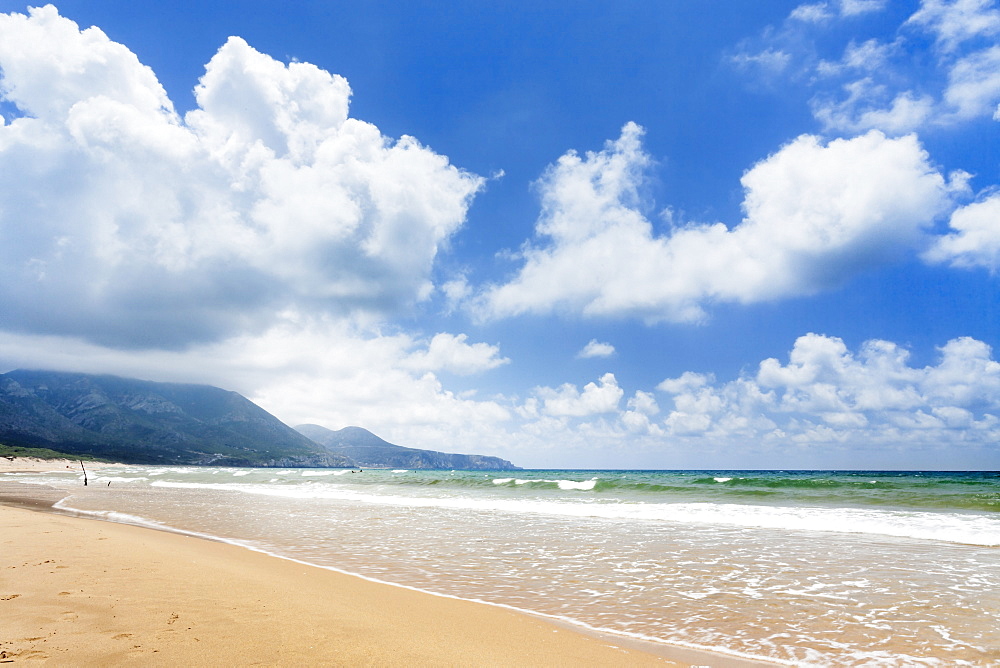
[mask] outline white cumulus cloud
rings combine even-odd
[[[586,359],[593,358],[602,358],[612,356],[615,352],[615,348],[611,343],[599,342],[593,338],[577,355],[577,357]]]
[[[957,209],[950,218],[951,233],[937,239],[935,243],[923,256],[930,262],[947,263],[957,267],[967,268],[982,267],[993,273],[1000,271],[1000,194],[994,193],[981,200]]]
[[[467,335],[463,334],[437,333],[431,340],[426,349],[413,353],[405,362],[406,367],[420,370],[447,371],[461,375],[468,375],[495,368],[510,362],[508,358],[501,357],[497,346],[481,343],[467,344]]]
[[[952,111],[953,116],[962,119],[990,116],[996,108],[1000,97],[1000,46],[995,46],[971,54],[957,61],[950,70],[948,78],[948,85],[944,93],[944,101]]]
[[[0,293],[5,305],[4,325],[14,331],[76,336],[115,345],[180,347],[197,341],[217,340],[251,328],[262,332],[282,310],[293,307],[340,315],[387,313],[426,298],[432,292],[431,269],[437,253],[464,221],[472,197],[483,186],[483,179],[458,169],[411,137],[387,138],[374,125],[349,117],[349,82],[308,63],[280,63],[234,36],[217,51],[195,89],[196,108],[180,118],[151,69],[97,28],[82,30],[50,5],[21,14],[0,15],[0,96],[19,110],[0,127]]]
[[[536,227],[536,242],[523,250],[523,265],[508,283],[488,288],[477,300],[481,315],[497,318],[521,314],[560,311],[596,316],[635,316],[651,321],[689,322],[704,319],[708,303],[720,301],[748,303],[814,293],[843,283],[860,271],[890,261],[919,244],[924,230],[951,206],[950,186],[934,168],[914,135],[891,139],[876,130],[855,138],[824,143],[818,137],[803,135],[752,167],[743,177],[745,218],[731,229],[722,224],[687,224],[657,235],[645,214],[640,194],[651,160],[641,147],[642,128],[631,123],[624,127],[620,138],[598,152],[566,153],[539,181],[543,209]]]
[[[663,422],[671,435],[729,440],[745,438],[758,443],[799,443],[819,447],[831,443],[854,447],[942,446],[966,444],[987,448],[1000,432],[1000,366],[985,343],[969,338],[954,339],[941,348],[939,363],[922,368],[909,365],[910,352],[889,341],[869,340],[855,354],[839,338],[809,333],[796,341],[786,364],[774,358],[761,361],[756,375],[723,383],[695,374],[665,381],[657,388],[669,395],[673,405]]]
[[[708,460],[746,467],[782,467],[790,461],[813,466],[981,467],[997,465],[1000,455],[1000,364],[987,344],[968,337],[952,339],[939,348],[937,359],[926,366],[913,365],[909,350],[891,341],[869,340],[853,351],[838,337],[811,333],[797,338],[784,361],[774,358],[761,361],[756,369],[729,381],[691,370],[660,382],[655,393],[637,389],[622,407],[624,391],[610,373],[581,389],[571,383],[555,388],[539,388],[513,411],[520,423],[511,427],[512,444],[531,458],[550,452],[572,453],[575,461],[599,462],[606,467],[625,461],[660,461],[664,466],[703,467]]]
[[[567,383],[557,388],[538,388],[535,393],[541,402],[541,413],[553,417],[583,417],[615,412],[625,392],[618,386],[615,376],[607,372],[596,382],[587,383],[581,392],[575,385]]]

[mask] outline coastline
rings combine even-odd
[[[603,666],[700,665],[728,668],[774,665],[725,655],[595,633],[560,622],[481,603],[441,597],[286,560],[228,544],[152,529],[67,515],[51,508],[63,494],[48,487],[0,483],[0,551],[4,556],[0,580],[0,616],[15,622],[0,641],[0,661],[31,662],[54,660],[81,665],[160,664],[365,665],[599,665]],[[0,470],[57,470],[73,462],[6,462]]]
[[[0,609],[6,629],[0,643],[0,660],[22,663],[49,661],[77,665],[368,665],[391,666],[432,665],[677,665],[654,655],[626,649],[523,615],[465,601],[440,598],[263,555],[226,544],[132,526],[0,505],[0,531],[5,573],[0,581]]]
[[[76,473],[82,473],[80,460],[68,459],[44,459],[36,457],[24,457],[0,456],[0,473],[17,473],[40,472],[71,470]],[[91,461],[83,465],[104,469],[127,466],[125,464],[106,462]]]
[[[59,470],[66,468],[72,468],[78,470],[80,466],[79,461],[67,459],[43,459],[35,457],[20,457],[4,456],[0,458],[0,473],[17,472],[31,472]],[[113,464],[106,464],[102,463],[101,465],[115,466]]]

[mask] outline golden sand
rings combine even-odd
[[[191,666],[667,666],[709,665],[718,668],[739,668],[769,664],[714,653],[584,633],[572,627],[500,607],[432,595],[301,564],[222,543],[152,529],[57,514],[50,506],[65,495],[48,487],[0,481],[0,664]],[[0,458],[0,472],[79,469],[79,461]]]
[[[0,505],[0,662],[85,666],[133,665],[210,666],[254,665],[275,666],[615,666],[676,665],[651,654],[620,647],[526,615],[486,605],[440,597],[373,582],[256,553],[230,545],[153,530]]]

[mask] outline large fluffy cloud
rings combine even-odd
[[[4,326],[15,331],[80,336],[96,342],[137,346],[175,346],[223,338],[248,328],[265,329],[283,309],[297,308],[332,314],[384,313],[425,298],[432,289],[429,275],[437,252],[464,221],[469,202],[484,183],[407,136],[393,142],[374,126],[348,116],[350,89],[346,80],[307,63],[282,64],[232,37],[211,60],[195,92],[198,107],[180,118],[153,72],[97,28],[83,30],[48,5],[25,14],[0,15],[0,94],[20,112],[0,125],[0,296],[4,303]]]
[[[508,283],[490,288],[480,298],[479,307],[486,316],[500,317],[529,312],[542,313],[560,309],[592,315],[637,316],[650,320],[693,321],[705,317],[705,304],[716,301],[747,303],[813,293],[840,284],[860,270],[882,263],[919,244],[922,231],[950,206],[949,184],[933,166],[915,137],[889,138],[876,130],[850,140],[823,142],[815,136],[800,136],[743,175],[745,219],[731,230],[721,223],[683,225],[658,236],[643,212],[639,195],[650,159],[641,146],[642,128],[631,123],[624,126],[621,137],[598,152],[566,153],[541,179],[542,212],[536,230],[538,241],[523,251],[524,265]]]

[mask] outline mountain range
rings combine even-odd
[[[46,371],[18,370],[0,375],[0,444],[50,449],[71,455],[85,455],[135,464],[308,467],[395,467],[422,468],[517,468],[505,460],[477,455],[453,455],[392,445],[358,426],[334,431],[313,425],[305,426],[325,439],[321,443],[290,427],[238,393],[211,386],[154,382],[107,375]]]
[[[512,470],[517,468],[508,461],[493,456],[455,454],[404,447],[389,443],[372,433],[360,427],[348,427],[335,431],[317,425],[306,424],[295,427],[297,431],[334,452],[339,452],[353,459],[359,466],[405,468],[411,469]]]

